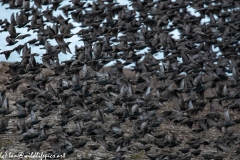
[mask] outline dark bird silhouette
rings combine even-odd
[[[10,35],[10,38],[15,38],[21,33],[17,33],[15,28],[13,24],[11,24],[7,27],[9,28],[7,29]]]
[[[58,44],[62,52],[66,54],[66,51],[70,53],[72,53],[68,46],[69,45],[69,41],[67,44],[64,40],[63,37],[63,35],[59,34],[57,35],[55,35],[54,38]]]
[[[16,106],[18,111],[17,116],[19,118],[23,118],[27,116],[27,112],[25,108],[21,105],[17,103]]]
[[[0,131],[1,133],[7,131],[8,129],[8,125],[9,119],[5,118],[7,117],[2,116],[0,119]]]

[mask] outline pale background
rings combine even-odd
[[[0,52],[1,52],[5,50],[10,50],[19,45],[19,44],[23,44],[28,41],[32,39],[37,38],[37,34],[32,31],[27,32],[27,28],[16,28],[17,33],[26,34],[28,33],[32,35],[32,36],[19,41],[19,42],[12,46],[7,46],[6,47],[7,43],[5,39],[9,34],[8,32],[4,32],[0,33]],[[8,4],[6,4],[2,6],[0,4],[0,19],[2,20],[7,19],[10,23],[10,17],[12,13],[16,14],[20,10],[6,9],[8,6]],[[68,39],[65,39],[66,42],[72,42],[69,46],[72,52],[74,53],[75,48],[75,44],[76,45],[80,46],[84,44],[80,41],[78,40],[81,38],[75,35]],[[41,54],[45,54],[45,50],[38,49],[40,48],[36,46],[28,46],[31,47],[31,53],[38,53],[40,56],[36,57],[36,59],[39,63],[41,61]],[[10,56],[8,60],[10,62],[21,61],[20,55],[15,51],[10,55]],[[59,56],[60,61],[69,60],[74,55],[72,54],[67,54],[67,55],[60,53]],[[131,2],[127,0],[118,0],[117,2],[121,5],[127,5],[129,9],[133,9],[131,7]],[[197,11],[189,6],[188,5],[187,9],[191,14],[197,16],[199,18],[200,14],[196,12]],[[175,39],[179,39],[179,33],[177,29],[171,32],[173,35],[172,37]],[[159,53],[154,54],[155,58],[160,59],[164,58],[163,57],[163,53],[159,52]],[[61,14],[66,18],[62,13],[62,11],[53,11],[53,14],[56,16],[60,14]],[[206,17],[202,19],[201,23],[207,23],[209,19],[210,18]],[[72,29],[72,33],[74,33],[78,32],[81,28],[79,27],[75,27],[77,28]],[[68,0],[64,0],[61,4],[61,6],[60,7],[70,3]],[[140,54],[145,53],[148,49],[148,47],[146,47],[146,48],[140,51],[137,52]],[[0,61],[6,61],[5,57],[4,55],[0,55]],[[53,40],[47,40],[53,45],[58,44]],[[79,26],[79,24],[74,22],[72,20],[68,21],[72,23],[76,26]],[[42,6],[42,11],[44,11],[45,10],[47,6]],[[215,51],[219,51],[218,48],[214,48]],[[32,1],[30,6],[34,5]],[[47,25],[52,25],[51,23],[47,23]],[[87,1],[87,3],[91,3],[91,1]],[[171,24],[170,20],[168,24]]]

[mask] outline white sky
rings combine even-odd
[[[28,32],[26,28],[16,28],[17,33],[26,34],[28,33],[32,35],[31,37],[28,37],[22,40],[19,40],[19,42],[12,46],[7,46],[6,47],[7,43],[5,39],[9,34],[8,32],[4,32],[0,33],[0,37],[4,37],[0,40],[0,52],[3,50],[8,50],[12,49],[20,44],[23,44],[28,41],[32,39],[37,38],[37,34],[32,31]],[[67,54],[67,55],[60,53],[59,56],[60,61],[68,60],[73,56],[75,49],[75,45],[80,46],[84,44],[80,41],[78,40],[81,38],[75,35],[68,39],[65,39],[66,42],[72,42],[69,46],[73,54]],[[3,19],[8,19],[9,23],[10,21],[10,17],[12,13],[16,13],[20,10],[16,10],[4,9],[8,7],[7,3],[6,5],[0,6],[0,19],[5,20]],[[35,57],[37,61],[41,61],[41,56],[43,54],[45,53],[45,50],[43,50],[39,49],[39,47],[35,46],[28,46],[31,47],[31,53],[36,53],[40,54],[40,56],[36,57]],[[10,62],[20,61],[21,59],[17,52],[13,51],[8,60]],[[194,9],[189,6],[188,5],[187,10],[191,14],[199,17],[199,13],[196,13]],[[118,0],[119,4],[122,5],[127,4],[129,8],[130,9],[131,9],[130,2],[127,0]],[[175,31],[170,32],[170,34],[173,34],[172,38],[177,39],[179,38],[179,33],[177,29],[173,30]],[[162,59],[163,57],[163,52],[160,51],[153,56],[157,59]],[[147,46],[146,48],[137,52],[137,54],[143,54],[147,52],[149,48]],[[59,11],[55,12],[54,10],[53,14],[56,16],[60,14],[61,14],[66,18],[62,13],[62,11]],[[70,3],[69,2],[68,0],[64,0],[61,4],[61,6],[60,7]],[[74,33],[78,32],[81,28],[77,27],[71,30]],[[6,61],[5,57],[4,55],[0,55],[0,61]],[[48,40],[50,44],[54,45],[56,44],[55,40]],[[207,16],[205,19],[202,19],[201,23],[207,22],[209,20]],[[79,26],[80,25],[76,23],[71,20],[69,21],[77,26]],[[46,9],[46,6],[42,6],[42,11]],[[34,2],[31,2],[30,6],[32,6]],[[51,23],[46,24],[51,26]],[[89,2],[90,3],[92,1],[87,1],[87,3]],[[111,63],[107,65],[111,65],[113,63]],[[129,65],[133,67],[133,64]]]

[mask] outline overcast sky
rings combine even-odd
[[[7,46],[6,47],[7,43],[5,39],[9,34],[8,32],[4,32],[0,33],[1,40],[0,47],[1,51],[6,50],[10,50],[19,45],[19,44],[23,44],[28,41],[32,39],[37,38],[37,34],[32,31],[27,32],[27,28],[16,28],[17,33],[26,34],[28,33],[32,35],[31,37],[28,37],[22,40],[19,40],[19,42],[12,46]],[[0,19],[5,20],[3,19],[8,19],[8,21],[10,21],[10,17],[12,13],[16,14],[20,10],[5,9],[9,6],[8,5],[7,3],[6,5],[0,6]],[[68,39],[65,39],[66,42],[72,42],[69,46],[72,52],[74,53],[75,48],[75,44],[76,45],[80,46],[84,44],[79,40],[80,38],[75,35]],[[31,47],[31,53],[36,53],[40,54],[40,56],[36,57],[36,61],[41,61],[41,55],[45,53],[45,50],[42,50],[35,46],[28,46]],[[15,51],[9,56],[11,57],[7,60],[10,62],[20,61],[21,59],[19,54]],[[71,54],[67,54],[67,55],[60,53],[59,56],[60,61],[66,60],[70,59],[73,55]],[[124,4],[128,5],[128,8],[131,9],[131,3],[127,0],[118,0],[119,4],[123,5]],[[170,32],[174,35],[172,36],[175,40],[179,38],[179,33],[177,29],[172,32]],[[189,6],[188,7],[188,12],[195,15],[196,16],[201,16],[197,13],[195,13],[195,10]],[[157,59],[159,59],[163,58],[163,53],[159,52],[154,55]],[[82,28],[79,27],[75,27],[77,28],[71,29],[72,33],[76,33],[77,32]],[[55,11],[52,13],[56,16],[60,14],[61,14],[66,18],[62,13],[61,11]],[[61,6],[60,7],[70,3],[68,0],[64,0],[61,4]],[[149,48],[146,48],[138,52],[138,54],[141,54],[146,52]],[[0,61],[6,61],[4,55],[0,55]],[[47,40],[53,45],[58,44],[53,40]],[[80,25],[76,23],[71,20],[69,22],[73,23],[75,26],[79,26]],[[202,24],[203,23],[209,20],[207,18],[202,20]],[[46,6],[42,6],[42,11],[46,9]],[[32,1],[30,6],[34,5]],[[47,23],[47,25],[52,25],[51,23]],[[91,1],[87,1],[87,3],[91,3]]]

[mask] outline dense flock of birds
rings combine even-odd
[[[7,60],[13,51],[17,51],[21,56],[21,62],[11,63],[7,72],[12,77],[5,85],[7,89],[0,92],[0,134],[12,133],[20,135],[19,142],[26,144],[25,153],[41,151],[56,155],[66,153],[67,157],[87,147],[88,152],[79,159],[189,159],[193,158],[216,159],[235,157],[240,154],[240,132],[239,128],[240,118],[239,114],[240,100],[239,86],[240,46],[240,1],[228,0],[202,1],[194,0],[161,0],[157,1],[149,0],[131,0],[131,9],[112,0],[86,2],[71,0],[68,5],[60,6],[63,0],[34,0],[34,4],[30,7],[30,0],[2,0],[1,3],[9,9],[19,9],[18,13],[12,14],[10,20],[0,20],[1,32],[9,32],[6,40],[10,46],[31,35],[18,33],[18,28],[27,28],[37,33],[38,37],[10,50],[2,50],[0,54],[4,54]],[[75,26],[69,22],[70,18],[82,27],[77,34],[84,45],[75,47],[75,51],[71,51],[65,39],[71,40],[73,35],[71,31]],[[23,83],[25,86],[14,105],[9,107],[9,99],[5,93],[10,92],[15,93]],[[35,58],[39,53],[31,53],[30,45],[41,46],[46,52],[42,57],[42,63],[36,62]],[[60,53],[73,53],[74,58],[59,63],[58,55]],[[190,14],[187,10],[188,5],[192,7],[200,14],[199,18]],[[174,39],[170,33],[176,29],[180,31],[180,39]],[[60,9],[65,15],[53,16],[52,12]],[[160,52],[164,54],[164,58],[158,60],[154,55]],[[9,124],[12,119],[17,119],[13,127],[9,128]],[[209,16],[209,22],[201,23],[201,19]],[[145,53],[136,54],[141,49],[149,48]],[[50,45],[49,39],[55,40],[58,45]],[[114,60],[115,64],[109,67],[104,66]],[[43,5],[48,6],[45,10],[41,10]],[[134,64],[131,68],[125,67]],[[44,71],[48,72],[47,77]],[[214,50],[219,47],[219,51]],[[46,24],[52,23],[52,26]]]

